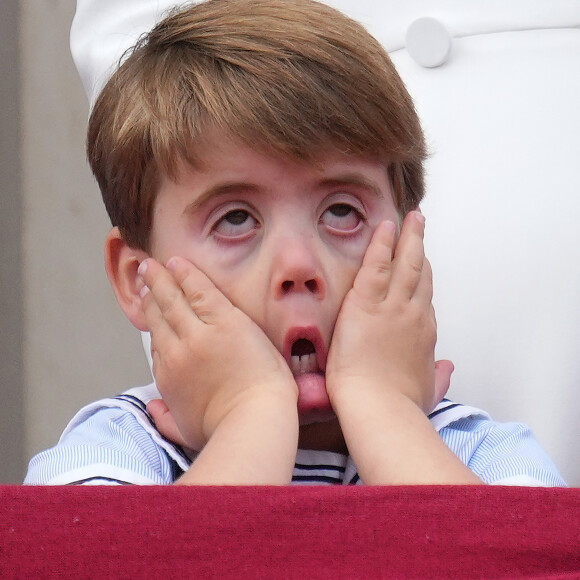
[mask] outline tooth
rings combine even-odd
[[[309,354],[301,356],[300,359],[300,373],[304,374],[305,373],[316,372],[316,359],[314,353]]]
[[[301,356],[295,355],[291,356],[290,363],[290,368],[294,376],[301,374],[316,372],[318,371],[315,352],[310,354]]]
[[[300,373],[300,357],[296,355],[292,356],[291,357],[291,372],[295,375],[296,375]]]

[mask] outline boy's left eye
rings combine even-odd
[[[336,203],[327,208],[320,218],[320,222],[332,230],[343,232],[352,232],[356,231],[364,220],[361,212],[352,206],[346,203]]]

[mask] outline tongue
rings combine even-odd
[[[302,415],[307,414],[313,411],[330,411],[331,407],[326,388],[325,378],[323,374],[319,373],[306,373],[294,377],[299,390],[298,403],[298,412]]]

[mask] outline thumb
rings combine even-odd
[[[454,370],[454,366],[452,362],[448,360],[440,360],[435,363],[435,404],[438,404],[445,396],[449,390],[451,375]]]
[[[165,438],[173,443],[182,447],[188,447],[180,432],[178,427],[170,411],[165,402],[161,399],[154,399],[147,404],[147,410],[154,422],[157,429],[161,434]]]

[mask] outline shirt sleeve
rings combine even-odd
[[[567,486],[554,464],[536,440],[529,427],[520,423],[497,423],[490,420],[465,418],[451,424],[440,431],[440,435],[453,452],[483,481],[488,484],[503,485],[538,486]]]
[[[98,410],[65,434],[57,446],[40,453],[31,459],[24,483],[35,485],[64,485],[69,484],[106,485],[141,484],[139,485],[172,484],[175,478],[175,468],[172,461],[161,447],[156,444],[131,413],[119,408],[106,408]]]

